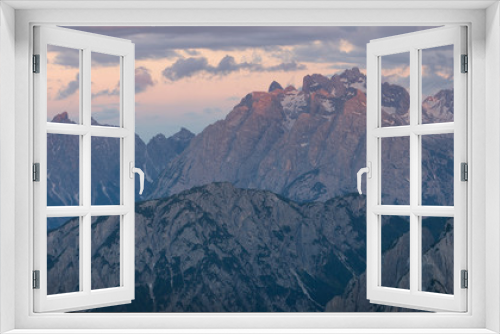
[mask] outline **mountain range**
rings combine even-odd
[[[366,224],[365,197],[352,193],[323,202],[297,203],[268,191],[236,188],[231,183],[213,183],[208,185],[187,190],[168,198],[136,203],[136,242],[136,295],[133,303],[94,310],[100,312],[236,312],[394,311],[399,309],[372,304],[366,300],[365,253]],[[78,248],[73,246],[78,238],[78,220],[72,220],[48,234],[49,243],[59,247],[49,247],[49,292],[78,291]],[[93,287],[115,287],[119,281],[119,231],[116,217],[104,217],[92,224],[92,232],[96,239],[92,246],[92,262],[98,270],[92,270]],[[451,292],[453,280],[445,280],[436,290],[435,286],[446,274],[454,267],[449,255],[440,250],[453,239],[449,222],[440,220],[423,228],[424,262],[432,273],[424,283],[427,291]],[[384,240],[384,256],[388,260],[384,270],[388,285],[404,287],[408,280],[408,270],[401,270],[397,260],[408,251],[408,233],[403,230],[384,227],[382,232],[390,236]]]
[[[300,91],[291,86],[284,88],[277,82],[272,82],[267,92],[254,92],[245,96],[224,119],[208,126],[196,136],[184,128],[169,139],[159,134],[146,144],[136,134],[136,163],[146,172],[146,188],[136,205],[136,299],[131,305],[111,307],[108,311],[158,312],[343,311],[402,311],[367,304],[364,289],[366,219],[364,197],[352,194],[356,188],[356,172],[366,164],[366,77],[356,67],[330,78],[317,74],[305,76]],[[439,205],[453,203],[453,139],[448,135],[422,137],[422,203]],[[382,204],[405,204],[409,199],[409,141],[403,137],[382,140]],[[78,274],[59,286],[61,275],[69,276],[76,269],[77,249],[64,241],[75,240],[75,220],[50,226],[49,240],[60,247],[51,247],[49,277],[50,291],[59,292],[77,289]],[[97,138],[92,144],[97,153],[91,165],[102,163],[92,175],[93,204],[112,204],[120,194],[115,181],[120,162],[115,158],[119,147],[109,138]],[[93,259],[104,269],[92,271],[92,280],[99,286],[115,286],[118,267],[116,261],[117,224],[111,218],[103,217],[92,225],[100,236],[93,246]],[[449,283],[444,278],[450,262],[438,248],[452,235],[442,222],[429,228],[428,257],[432,274],[438,278],[425,283],[430,288],[449,292]],[[382,87],[382,125],[390,126],[407,124],[409,112],[409,94],[403,87],[384,83]],[[423,122],[453,121],[453,91],[443,90],[423,100],[422,111]],[[74,203],[78,193],[74,183],[63,183],[75,170],[62,166],[48,177],[48,203]],[[54,134],[50,141],[50,160],[55,167],[69,161],[72,166],[79,166],[73,155],[64,154],[65,146],[77,147]],[[384,252],[391,258],[405,253],[406,230],[385,228],[389,236]],[[396,280],[391,284],[404,284],[407,270],[389,267],[388,274]],[[63,112],[56,121],[71,122]]]

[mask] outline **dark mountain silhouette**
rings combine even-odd
[[[79,205],[79,140],[78,136],[47,134],[47,205],[52,206],[60,206]],[[91,142],[92,158],[92,196],[91,201],[93,205],[110,205],[119,203],[120,190],[119,185],[120,159],[120,139],[103,137],[93,137]],[[146,145],[138,135],[136,135],[135,147],[136,157],[136,165],[145,172],[145,189],[153,189],[154,182],[158,175],[170,161],[186,148],[190,141],[195,135],[183,127],[179,132],[168,138],[161,134],[156,135]],[[51,122],[75,124],[68,117],[67,111],[55,116]],[[66,221],[66,218],[49,220],[49,229],[53,229]],[[139,200],[146,198],[137,193],[135,198]],[[92,125],[101,125],[93,119]],[[140,187],[136,178],[136,188]]]

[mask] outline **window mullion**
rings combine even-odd
[[[81,290],[90,293],[91,289],[91,216],[89,211],[82,218],[80,253],[81,277],[83,277],[82,286]],[[89,129],[91,125],[91,50],[87,48],[83,50],[82,73],[82,124]],[[82,173],[81,187],[82,191],[83,206],[90,208],[91,204],[91,134],[89,130],[82,137],[82,159],[80,160]]]
[[[418,236],[420,235],[419,222],[419,217],[415,214],[414,209],[419,205],[419,163],[420,159],[419,144],[419,137],[414,130],[419,123],[419,85],[419,50],[413,47],[410,51],[410,127],[412,130],[410,134],[410,204],[411,211],[410,218],[410,290],[413,294],[419,290],[419,269],[421,259],[419,255],[420,244]]]

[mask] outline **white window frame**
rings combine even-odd
[[[2,119],[0,130],[0,274],[0,327],[2,331],[16,329],[15,333],[35,333],[42,329],[68,333],[87,328],[89,333],[114,332],[143,333],[147,330],[161,332],[215,332],[219,333],[250,332],[341,333],[346,328],[351,333],[415,333],[415,329],[423,333],[491,333],[500,331],[500,260],[500,231],[498,222],[500,218],[500,136],[499,132],[500,86],[500,24],[498,1],[424,2],[407,1],[401,2],[370,1],[369,10],[365,1],[334,1],[330,2],[298,1],[242,2],[236,4],[217,2],[168,2],[162,3],[145,1],[142,5],[131,1],[118,4],[104,1],[92,2],[30,2],[4,1],[0,6],[0,115]],[[428,25],[459,24],[469,26],[469,89],[468,141],[470,169],[468,216],[469,224],[468,266],[469,270],[468,309],[467,313],[401,314],[341,313],[337,314],[68,314],[34,314],[31,285],[32,253],[32,185],[30,180],[32,149],[32,78],[29,72],[32,40],[31,32],[33,24],[82,25],[354,25]],[[115,8],[120,6],[155,8],[140,10]],[[39,9],[19,9],[15,13],[10,6]],[[114,10],[95,9],[108,6]],[[63,6],[71,8],[54,10]],[[394,6],[405,9],[390,9]],[[182,328],[193,331],[175,330]],[[14,188],[15,198],[11,199]]]
[[[135,200],[133,170],[135,155],[135,47],[131,41],[62,28],[42,25],[34,27],[34,53],[39,55],[39,73],[33,74],[34,94],[34,162],[39,163],[39,181],[33,184],[34,204],[34,219],[33,223],[34,239],[34,269],[39,271],[39,288],[34,290],[34,312],[72,311],[128,303],[135,298]],[[47,45],[55,45],[72,49],[80,53],[80,72],[79,124],[67,124],[47,122]],[[51,217],[79,217],[79,291],[47,295],[47,219]],[[47,206],[47,134],[77,135],[79,139],[79,206]],[[119,286],[115,287],[93,290],[91,285],[91,249],[92,235],[91,231],[92,217],[119,215]],[[93,52],[115,56],[119,61],[119,85],[120,89],[119,126],[115,127],[92,125],[91,96],[91,77],[92,73],[91,58]],[[116,205],[92,205],[91,182],[91,139],[102,137],[119,139],[119,157],[120,173],[119,178],[120,202]]]
[[[467,73],[461,73],[461,55],[467,54],[466,27],[457,25],[437,28],[374,40],[367,45],[367,164],[371,167],[370,176],[367,180],[367,298],[373,303],[406,307],[424,310],[443,310],[464,312],[467,308],[467,290],[461,287],[461,270],[467,270],[467,229],[467,182],[461,180],[461,163],[467,163],[467,130],[466,126],[467,106]],[[422,50],[447,45],[453,45],[453,63],[454,117],[453,122],[426,124],[421,123],[422,90],[421,86]],[[421,291],[422,265],[422,235],[421,224],[423,216],[436,217],[453,217],[453,271],[454,275],[453,294],[445,294]],[[454,206],[422,206],[421,135],[453,134],[454,160],[453,174]],[[409,124],[402,126],[382,126],[381,98],[382,56],[409,53],[410,78],[410,99]],[[382,253],[381,249],[382,231],[381,219],[383,215],[404,216],[409,217],[409,289],[400,289],[382,286]],[[409,205],[385,205],[381,202],[382,186],[382,138],[409,138]]]

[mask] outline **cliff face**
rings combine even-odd
[[[165,199],[138,203],[136,209],[136,299],[130,304],[108,308],[97,311],[118,312],[312,312],[320,311],[339,312],[407,311],[403,309],[372,304],[366,299],[365,246],[365,196],[348,195],[320,203],[299,204],[267,191],[234,188],[230,183],[215,183],[182,192]],[[451,219],[434,218],[423,227],[423,286],[425,291],[453,294],[453,228]],[[73,220],[48,234],[49,246],[49,291],[53,293],[78,290],[78,220]],[[92,288],[116,286],[119,281],[118,248],[119,230],[116,217],[104,217],[93,222],[92,231],[94,238],[92,245]],[[384,285],[408,289],[408,267],[403,265],[408,259],[408,232],[387,225],[383,229]]]
[[[224,119],[209,126],[197,136],[184,129],[169,139],[160,134],[146,144],[136,135],[136,162],[146,173],[145,194],[136,205],[136,298],[132,304],[106,309],[110,311],[145,312],[231,312],[396,311],[400,309],[372,305],[366,300],[365,253],[365,197],[351,194],[356,190],[356,172],[365,165],[366,137],[366,99],[365,76],[355,68],[329,78],[316,74],[304,77],[302,91],[272,82],[268,92],[249,93]],[[453,205],[453,139],[448,135],[422,137],[422,181],[423,203],[427,205]],[[55,220],[48,233],[49,292],[56,293],[78,290],[78,221]],[[116,217],[102,217],[93,221],[92,260],[96,269],[91,271],[93,288],[116,286],[119,272],[119,231]],[[74,205],[77,201],[77,180],[69,182],[78,163],[78,156],[66,153],[78,149],[78,142],[49,135],[48,158],[53,167],[48,179],[48,202],[54,205]],[[428,291],[450,292],[452,225],[439,222],[424,228],[424,268],[428,273],[423,284]],[[382,204],[406,204],[409,192],[409,143],[403,138],[390,138],[382,142]],[[119,146],[111,138],[96,138],[93,142],[92,176],[93,204],[113,204],[120,195],[117,180]],[[389,232],[384,240],[385,283],[399,287],[408,287],[408,272],[404,255],[408,253],[408,234],[402,229],[391,230],[388,224],[384,229]],[[382,87],[382,124],[387,125],[404,125],[408,118],[409,95],[402,87],[387,84]],[[453,120],[453,91],[442,91],[424,100],[422,114],[425,122]],[[63,112],[55,121],[70,122]]]
[[[148,201],[136,204],[136,299],[129,305],[118,306],[107,310],[113,311],[166,312],[239,312],[324,311],[327,302],[343,292],[348,281],[364,272],[365,245],[364,197],[353,195],[333,199],[323,203],[298,204],[267,191],[234,188],[230,183],[216,183],[182,192],[165,199]],[[49,279],[54,285],[51,289],[56,291],[58,282],[64,280],[64,290],[72,291],[78,287],[78,272],[66,268],[78,268],[78,250],[73,242],[78,235],[77,221],[72,221],[48,234],[49,242],[60,246],[51,248]],[[92,245],[92,260],[105,270],[93,270],[91,280],[98,286],[113,286],[118,273],[116,243],[119,231],[114,217],[100,219],[92,225],[93,233],[99,236]]]
[[[422,231],[422,291],[453,294],[453,219],[447,218],[431,218],[431,224],[426,224]],[[328,303],[325,310],[329,312],[368,312],[413,311],[406,309],[376,304],[372,304],[366,297],[366,272],[358,277],[353,277],[347,285],[343,294],[335,297]],[[409,270],[401,270],[400,263],[403,259],[401,254],[408,254],[409,240],[409,233],[403,233],[384,254],[384,264],[382,269],[387,273],[383,276],[384,286],[404,288],[409,288]]]
[[[238,187],[270,190],[298,202],[321,201],[356,190],[356,172],[366,164],[366,77],[355,68],[329,78],[316,74],[304,77],[302,90],[298,91],[293,87],[283,88],[273,81],[268,92],[254,92],[246,96],[224,119],[209,126],[192,140],[187,148],[169,163],[160,175],[157,184],[147,198],[161,198],[181,191],[213,182],[230,182]],[[384,192],[383,197],[386,204],[402,203],[409,193],[409,140],[397,139],[384,140],[382,158],[389,167],[383,168]],[[448,184],[453,172],[448,165],[453,153],[453,140],[449,138],[440,139],[435,136],[426,136],[425,157],[440,157],[426,159],[422,173],[428,187],[424,193],[431,201],[452,201],[452,189],[448,186],[442,187],[432,180],[444,178],[443,184]],[[382,88],[382,121],[385,126],[407,125],[409,111],[409,96],[407,91],[400,86],[384,84]],[[442,91],[425,101],[423,115],[425,122],[451,120],[453,108],[450,98],[454,95],[449,91]]]

